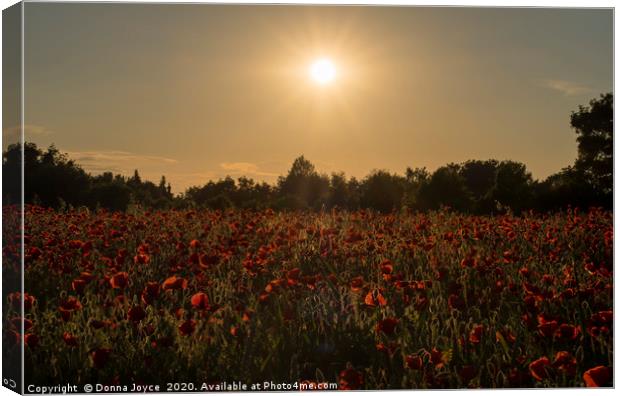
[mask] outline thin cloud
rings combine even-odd
[[[268,176],[272,177],[275,176],[279,176],[275,173],[262,171],[257,164],[246,162],[223,162],[225,163],[220,163],[220,167],[225,170],[233,174],[253,175],[260,176]]]
[[[179,162],[177,160],[165,157],[149,155],[145,155],[123,151],[112,151],[70,151],[66,152],[70,158],[78,164],[86,171],[92,174],[100,174],[106,172],[112,172],[128,176],[132,174],[137,168],[144,179],[157,181],[161,175],[167,173],[168,167],[173,166]]]
[[[134,170],[138,170],[142,180],[148,180],[157,184],[163,174],[170,183],[175,191],[180,191],[190,185],[190,180],[195,179],[195,180],[211,176],[211,174],[198,173],[190,174],[178,173],[177,165],[180,163],[176,159],[160,156],[140,154],[126,151],[108,150],[101,151],[66,151],[67,155],[85,170],[85,171],[94,175],[106,172],[110,172],[127,176],[133,175]]]
[[[543,80],[543,86],[545,87],[559,92],[566,96],[574,96],[592,92],[593,90],[588,87],[578,83],[565,80],[553,80]]]
[[[66,153],[78,162],[81,163],[100,163],[113,162],[117,163],[132,162],[150,162],[174,164],[178,162],[177,160],[169,158],[157,156],[136,154],[124,151],[70,151]]]

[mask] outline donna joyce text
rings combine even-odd
[[[35,385],[31,384],[27,386],[26,390],[28,394],[56,394],[79,393],[83,393],[100,392],[104,393],[109,392],[157,392],[161,391],[160,385],[156,385],[138,384],[134,383],[129,385],[118,385],[86,384],[82,387],[70,384],[54,385]]]

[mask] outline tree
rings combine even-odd
[[[58,207],[62,202],[74,205],[82,204],[90,186],[89,176],[77,165],[65,155],[60,153],[52,144],[45,152],[38,148],[36,144],[27,142],[23,145],[24,165],[24,199],[25,203],[38,202],[45,206]],[[4,202],[19,203],[21,195],[21,163],[22,145],[14,144],[9,146],[3,154],[3,177],[7,177],[4,187]]]
[[[405,189],[405,181],[403,177],[382,170],[375,171],[363,181],[361,187],[361,205],[366,208],[371,208],[379,211],[385,213],[401,208]]]
[[[286,177],[280,177],[278,184],[280,192],[283,196],[289,198],[281,199],[281,202],[286,203],[290,202],[295,204],[295,208],[305,207],[318,209],[327,202],[329,195],[329,178],[323,175],[319,175],[313,164],[302,156],[295,159]]]
[[[533,180],[531,174],[527,170],[525,165],[521,163],[513,161],[503,161],[498,164],[495,186],[492,192],[493,199],[503,207],[509,207],[513,210],[518,213],[522,210],[531,207],[533,195]]]
[[[345,208],[348,206],[350,199],[348,184],[344,173],[332,173],[330,181],[330,185],[329,204],[332,207],[336,206],[340,208]]]
[[[593,186],[585,178],[585,173],[576,170],[574,167],[567,167],[560,172],[553,174],[543,181],[535,184],[535,195],[536,209],[544,211],[557,210],[561,210],[569,206],[585,208],[601,205],[602,198],[601,193],[595,190]]]
[[[130,178],[127,180],[127,184],[131,187],[134,188],[138,188],[142,183],[142,182],[141,178],[137,169],[134,170],[134,175]]]
[[[131,198],[144,206],[162,208],[170,206],[173,199],[169,184],[165,187],[165,178],[161,177],[164,188],[148,181],[142,182],[136,169],[132,178],[126,180],[124,177],[107,172],[97,176],[92,176],[52,145],[46,151],[39,149],[35,143],[27,142],[23,145],[24,164],[24,202],[35,203],[51,207],[57,207],[67,204],[75,206],[84,205],[92,207],[99,206],[113,210],[125,210]],[[9,146],[3,154],[4,203],[20,203],[21,187],[22,146],[18,144]]]
[[[112,178],[110,172],[109,176],[104,174],[98,181],[96,177],[89,192],[88,201],[89,206],[94,207],[98,206],[115,211],[122,211],[126,210],[129,204],[131,191],[124,181]]]
[[[590,100],[589,106],[579,106],[579,111],[571,113],[570,122],[577,134],[578,152],[578,157],[575,163],[575,169],[585,175],[587,180],[598,190],[610,197],[613,191],[613,97],[612,93],[603,94],[597,99]]]
[[[484,161],[478,160],[470,160],[460,165],[459,173],[463,178],[466,188],[471,194],[473,201],[473,210],[477,213],[487,213],[493,210],[494,204],[491,196],[491,192],[495,186],[497,173],[498,162],[495,160],[488,160]]]
[[[471,208],[472,200],[470,192],[467,190],[464,178],[459,174],[460,167],[455,164],[450,164],[439,168],[433,173],[428,182],[422,185],[419,192],[419,208],[424,210],[437,209],[443,205],[459,211],[469,211]]]
[[[426,168],[417,168],[413,169],[408,166],[405,172],[405,186],[404,205],[410,208],[420,209],[420,204],[419,199],[420,189],[428,182],[430,175]]]

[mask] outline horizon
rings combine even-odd
[[[102,170],[98,172],[92,172],[83,167],[81,163],[74,158],[68,153],[59,148],[53,143],[46,147],[39,146],[34,142],[25,142],[28,143],[34,143],[39,150],[45,151],[49,148],[54,147],[62,154],[67,155],[69,160],[73,160],[75,164],[91,176],[103,175],[105,173],[112,173],[114,176],[119,175],[127,179],[129,179],[134,176],[134,172],[138,172],[140,179],[144,182],[150,182],[157,185],[160,181],[162,176],[165,177],[167,184],[170,184],[171,190],[174,196],[180,196],[186,193],[188,189],[196,187],[199,188],[211,183],[215,183],[230,178],[237,184],[238,180],[242,178],[247,178],[259,184],[264,182],[273,187],[277,187],[279,178],[285,177],[289,170],[295,159],[302,157],[314,165],[319,175],[329,177],[333,174],[344,174],[347,181],[354,178],[359,181],[363,180],[374,173],[384,171],[394,175],[404,176],[408,168],[415,169],[424,169],[432,175],[439,168],[450,165],[460,165],[472,161],[478,161],[482,162],[491,161],[495,161],[498,163],[515,161],[511,159],[486,158],[482,159],[472,158],[457,162],[451,162],[439,165],[437,168],[430,169],[425,167],[418,167],[411,165],[400,171],[394,171],[383,168],[375,168],[370,170],[365,174],[360,177],[349,175],[342,171],[338,170],[332,170],[328,172],[321,171],[312,159],[303,154],[298,155],[290,161],[288,166],[285,171],[280,174],[275,175],[273,181],[262,180],[245,174],[236,175],[228,174],[209,179],[200,184],[190,185],[181,190],[176,189],[165,173],[154,177],[145,176],[138,167],[126,173],[118,173],[112,170]],[[532,173],[532,178],[533,182],[542,182],[547,178],[536,178]],[[526,167],[527,172],[531,174],[528,164],[523,163]],[[563,169],[559,169],[551,175],[558,173]],[[566,166],[572,166],[572,164]]]

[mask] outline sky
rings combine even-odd
[[[53,143],[93,174],[109,171],[130,175],[137,167],[144,178],[157,182],[164,174],[175,192],[229,175],[273,183],[288,171],[294,159],[303,154],[322,172],[344,171],[346,175],[360,178],[379,168],[402,174],[407,167],[425,167],[431,171],[444,164],[472,159],[508,159],[523,162],[538,180],[572,164],[576,156],[576,135],[569,125],[570,112],[613,88],[613,15],[611,9],[512,9],[349,6],[284,6],[25,3],[25,139],[44,147]],[[314,60],[329,58],[337,71],[333,81],[321,85],[311,78],[309,69]]]

